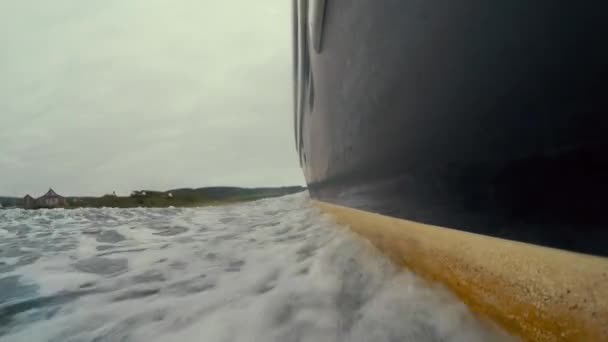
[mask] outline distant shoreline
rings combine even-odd
[[[227,204],[250,201],[266,198],[282,196],[305,191],[306,187],[298,186],[251,188],[231,187],[223,187],[182,188],[164,191],[139,190],[132,192],[130,196],[105,195],[100,197],[88,196],[65,196],[65,204],[60,207],[68,209],[109,207],[118,208],[135,208],[139,207],[150,208],[185,207],[196,207]],[[0,197],[0,203],[4,209],[15,208],[24,208],[24,198]],[[43,205],[29,209],[44,209]]]

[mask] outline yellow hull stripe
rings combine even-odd
[[[398,264],[408,268],[429,280],[441,282],[448,287],[475,312],[489,318],[510,332],[528,341],[608,341],[608,258],[586,255],[507,240],[394,218],[322,202],[314,202],[322,210],[333,215],[338,222],[349,226],[351,230],[366,238]]]

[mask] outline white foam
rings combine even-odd
[[[473,316],[466,307],[441,287],[428,285],[409,272],[398,270],[367,242],[357,238],[311,206],[305,193],[236,205],[195,209],[94,209],[65,211],[58,215],[51,211],[35,212],[5,211],[1,215],[11,216],[10,224],[23,223],[32,229],[23,241],[38,242],[28,247],[42,257],[32,263],[20,266],[5,275],[20,275],[22,283],[39,285],[38,295],[51,297],[67,293],[74,296],[60,304],[46,304],[36,310],[45,310],[54,305],[55,312],[50,319],[43,320],[24,312],[14,317],[10,332],[0,338],[7,341],[336,341],[484,341],[507,338],[504,334]],[[78,262],[113,262],[119,259],[127,259],[128,269],[114,274],[82,272],[99,264],[78,269],[73,266]],[[97,234],[82,234],[82,229],[112,230],[126,238],[122,242],[106,243],[97,241]],[[54,214],[52,235],[36,237],[49,223],[43,220]],[[70,248],[52,248],[64,244]]]

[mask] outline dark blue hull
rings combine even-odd
[[[313,198],[326,202],[420,222],[524,242],[608,257],[608,112],[608,20],[608,2],[569,2],[550,0],[527,1],[437,0],[328,0],[295,2],[296,100],[295,136],[301,162]]]

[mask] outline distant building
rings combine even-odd
[[[32,209],[36,207],[36,201],[33,197],[28,194],[24,197],[24,208],[27,209]]]
[[[49,189],[49,191],[44,195],[36,200],[36,204],[40,207],[49,208],[66,207],[66,202],[65,198],[57,194],[53,189]]]
[[[62,196],[58,195],[53,189],[49,189],[47,193],[41,197],[35,199],[28,194],[24,198],[24,208],[28,209],[43,208],[55,208],[66,207],[67,203],[66,199]]]
[[[170,191],[167,196],[169,198],[173,198],[173,195]]]

